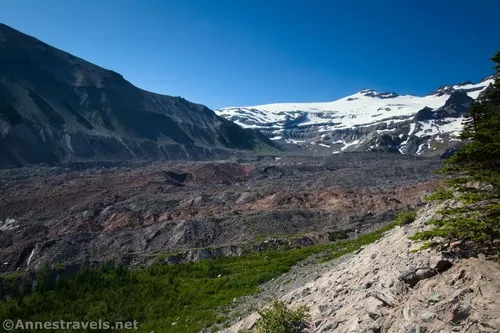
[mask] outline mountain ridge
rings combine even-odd
[[[192,103],[180,97],[175,97],[148,92],[133,85],[116,72],[103,68],[51,46],[35,38],[4,25],[0,25],[0,126],[1,148],[0,166],[7,167],[41,163],[55,164],[71,161],[118,161],[179,159],[192,160],[226,158],[239,153],[233,150],[250,150],[260,147],[272,149],[276,146],[256,131],[245,130],[218,116],[204,105]]]
[[[471,101],[480,98],[480,94],[494,81],[494,76],[490,76],[475,84],[469,81],[451,85],[444,85],[424,96],[408,95],[400,95],[395,92],[379,92],[373,89],[364,89],[356,93],[331,102],[299,103],[279,103],[242,107],[232,107],[216,110],[217,114],[244,127],[257,129],[279,143],[296,145],[309,151],[319,151],[326,154],[347,151],[365,151],[378,150],[398,152],[413,155],[440,155],[460,145],[458,134],[461,128],[461,120]]]

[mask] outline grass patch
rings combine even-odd
[[[326,261],[332,260],[340,257],[346,254],[356,251],[362,247],[369,244],[374,242],[383,237],[384,233],[390,230],[399,224],[393,222],[380,228],[374,232],[365,234],[358,237],[354,239],[338,241],[332,244],[328,244],[328,246],[322,251],[321,260]]]
[[[403,226],[411,223],[414,222],[417,216],[417,214],[415,210],[410,210],[408,211],[400,212],[397,217],[394,223],[399,226]]]
[[[234,298],[259,292],[259,285],[288,271],[298,262],[314,254],[322,253],[321,260],[326,261],[357,250],[362,246],[373,242],[382,237],[384,233],[397,224],[393,223],[374,232],[360,236],[356,239],[287,250],[273,250],[239,256],[206,260],[195,263],[185,263],[168,265],[157,263],[143,269],[129,269],[123,266],[105,265],[98,269],[83,269],[70,279],[59,279],[56,284],[37,288],[20,293],[7,290],[7,294],[14,295],[0,303],[0,317],[36,321],[58,320],[79,321],[94,321],[101,319],[108,321],[139,321],[139,331],[150,332],[199,332],[202,328],[227,321],[226,317],[218,314],[219,307],[230,305]],[[0,276],[1,281],[6,288],[5,280],[12,280],[12,276]],[[39,278],[48,275],[45,268]]]

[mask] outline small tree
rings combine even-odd
[[[307,320],[310,320],[309,310],[306,306],[302,306],[295,310],[289,309],[282,301],[274,301],[270,308],[260,310],[258,312],[262,318],[257,324],[256,328],[258,333],[297,333],[304,332],[307,327]]]

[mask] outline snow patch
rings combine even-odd
[[[430,144],[431,143],[428,142],[420,144],[417,150],[416,155],[419,155],[423,153],[424,151],[424,146],[427,146],[427,150],[428,149],[430,148]]]
[[[430,120],[420,121],[421,130],[413,134],[418,137],[429,136],[441,135],[445,133],[457,138],[460,134],[462,128],[462,124],[463,116],[458,118],[447,118],[440,120]]]
[[[36,248],[34,248],[31,252],[30,256],[29,256],[27,261],[27,265],[28,267],[35,253]]]
[[[344,141],[344,147],[341,148],[342,151],[346,150],[348,147],[353,146],[359,144],[360,140],[355,140],[349,143],[345,143]]]
[[[285,142],[288,143],[297,144],[301,143],[305,143],[307,141],[303,140],[298,140],[290,139],[286,139]]]
[[[0,231],[3,231],[12,230],[18,227],[20,225],[18,225],[16,220],[11,218],[8,218],[4,221],[0,221]]]

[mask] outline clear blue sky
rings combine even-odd
[[[500,1],[495,0],[206,0],[1,0],[0,21],[52,45],[104,67],[118,72],[134,84],[146,90],[177,96],[215,108],[230,106],[285,102],[330,101],[366,88],[403,93],[426,94],[441,85],[469,80],[476,81],[492,73],[491,55],[500,48]]]

